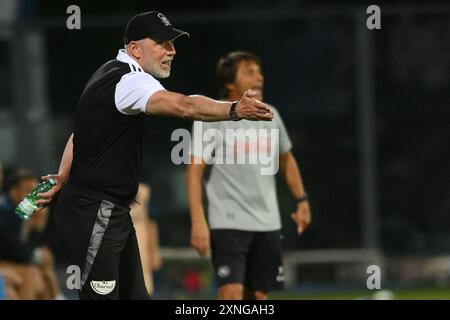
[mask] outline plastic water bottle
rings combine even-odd
[[[15,209],[15,213],[24,220],[28,220],[31,216],[38,208],[36,201],[40,199],[40,197],[36,197],[38,193],[44,193],[50,190],[56,183],[54,179],[49,179],[37,185],[19,204]]]

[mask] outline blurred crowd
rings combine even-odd
[[[57,231],[54,227],[52,213],[52,205],[42,209],[33,214],[29,220],[23,220],[14,212],[17,206],[34,188],[40,181],[32,172],[21,168],[8,168],[0,165],[0,299],[17,300],[47,300],[66,299],[64,292],[66,269],[64,251],[64,244],[59,243]],[[151,187],[145,184],[140,184],[136,200],[131,207],[131,213],[138,239],[145,279],[146,286],[150,294],[154,292],[153,277],[153,272],[161,267],[161,258],[159,253],[158,226],[155,219],[155,208],[150,209]]]

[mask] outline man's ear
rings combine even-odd
[[[133,57],[137,59],[140,59],[141,55],[142,57],[142,52],[140,47],[137,42],[133,41],[131,41],[128,46],[128,50]]]

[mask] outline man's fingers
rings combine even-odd
[[[207,248],[205,247],[201,247],[199,251],[201,256],[203,257],[206,256],[207,252]]]
[[[311,219],[312,218],[309,217],[305,218],[305,222],[307,226],[310,225],[311,221]]]
[[[292,220],[293,219],[297,226],[297,234],[300,235],[305,230],[309,223],[308,223],[306,218],[304,215],[300,216],[296,213],[292,213],[291,216]]]
[[[260,101],[255,98],[257,95],[256,91],[250,89],[245,92],[239,103],[237,108],[238,116],[243,119],[252,120],[260,120],[269,121],[273,119],[273,112],[272,108],[268,105]]]
[[[263,103],[258,101],[255,106],[257,111],[257,115],[258,119],[267,120],[272,120],[273,118],[273,110],[267,105]]]
[[[206,256],[208,254],[209,250],[209,246],[207,245],[203,247],[202,250],[202,256]]]
[[[201,255],[201,249],[200,247],[194,239],[192,240],[191,241],[191,245],[198,253],[199,254]]]
[[[198,245],[193,245],[193,247],[201,257],[202,254],[202,250],[200,246]]]
[[[311,214],[309,210],[309,208],[304,214],[303,216],[306,226],[308,226],[311,222]]]
[[[208,247],[206,247],[202,245],[196,245],[198,246],[194,246],[194,247],[199,254],[201,257],[202,255],[202,257],[207,255],[208,251]]]
[[[57,179],[57,175],[49,174],[48,175],[42,176],[41,177],[42,180],[49,180],[51,178],[55,179],[56,177]]]
[[[42,198],[52,198],[55,194],[56,192],[51,189],[52,190],[46,191],[48,192],[40,193],[36,194],[37,197]]]
[[[37,202],[36,200],[36,203],[38,206],[36,210],[36,212],[38,212],[47,208],[50,202],[51,201],[45,202]]]
[[[259,112],[264,112],[273,113],[272,108],[266,104],[258,100],[256,100],[256,104],[255,105],[259,110]]]
[[[40,199],[35,202],[35,203],[39,205],[39,204],[43,204],[45,205],[50,203],[51,201],[51,199]]]
[[[202,256],[204,256],[208,253],[209,247],[209,239],[202,238],[201,241],[200,245],[202,253]]]
[[[301,218],[298,217],[297,213],[293,213],[292,215],[291,213],[291,218],[293,219],[297,226],[297,235],[299,235],[303,232],[304,228],[304,223]]]
[[[203,256],[202,252],[200,248],[194,246],[194,248],[200,256]]]
[[[197,238],[193,239],[192,238],[191,244],[194,249],[202,256],[208,255],[207,254],[209,250],[209,240],[206,240],[202,238],[201,239]]]
[[[259,102],[257,102],[255,106],[256,108],[256,115],[255,119],[260,120],[272,120],[273,118],[273,110],[267,105],[263,103]]]
[[[264,114],[258,114],[256,119],[259,120],[269,121],[273,119],[273,115],[268,113]]]

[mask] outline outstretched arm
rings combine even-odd
[[[217,101],[203,96],[197,95],[187,96],[177,93],[164,90],[160,90],[151,95],[147,102],[146,109],[147,114],[170,116],[203,121],[215,121],[230,120],[229,113],[232,102],[227,102]],[[256,120],[265,120],[270,121],[273,117],[273,112],[269,106],[255,99],[256,93],[252,90],[248,90],[240,99],[236,107],[237,115],[239,119]]]

